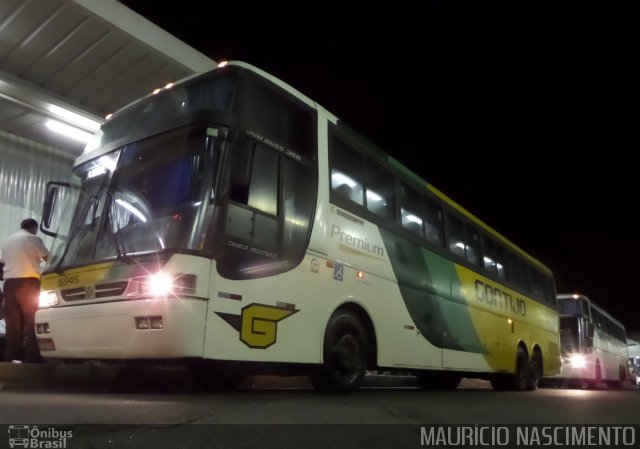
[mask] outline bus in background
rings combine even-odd
[[[234,61],[180,83],[170,84],[111,116],[75,163],[74,172],[81,180],[76,201],[69,201],[69,184],[49,183],[43,214],[42,230],[56,237],[42,282],[41,307],[36,316],[36,331],[41,352],[47,359],[176,362],[191,366],[199,380],[210,387],[231,387],[247,372],[307,373],[317,390],[349,393],[360,385],[367,369],[412,371],[426,388],[455,388],[463,376],[490,379],[496,389],[535,390],[540,376],[555,374],[561,366],[554,281],[550,270],[358,134],[329,112],[283,82],[247,64]],[[74,211],[67,230],[59,224],[67,211]]]
[[[640,344],[638,341],[627,339],[627,345],[629,361],[629,378],[632,384],[636,386],[640,386]]]
[[[603,382],[612,388],[622,388],[627,377],[628,349],[626,341],[626,334],[624,326],[586,296],[579,294],[560,294],[558,298],[558,308],[560,316],[560,337],[562,352],[562,366],[561,373],[549,379],[544,379],[544,383],[558,385],[581,386],[585,383],[591,388],[595,388]]]

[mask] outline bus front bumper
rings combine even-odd
[[[172,297],[168,298],[161,297],[150,299],[124,300],[77,306],[56,307],[38,310],[36,314],[36,335],[41,354],[45,358],[62,358],[91,360],[110,359],[169,359],[191,357],[202,357],[207,301],[202,299]]]

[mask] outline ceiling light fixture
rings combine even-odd
[[[64,123],[52,119],[45,121],[45,125],[51,130],[67,137],[84,143],[88,143],[92,139],[93,135],[90,133]]]
[[[81,115],[64,108],[60,107],[56,105],[49,105],[48,109],[52,113],[58,117],[71,125],[75,125],[85,130],[95,132],[101,127],[101,123],[90,119]]]

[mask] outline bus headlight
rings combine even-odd
[[[570,363],[573,368],[577,368],[578,369],[583,368],[586,366],[586,362],[585,357],[581,354],[574,354],[570,356]]]
[[[164,273],[158,273],[148,277],[148,293],[155,296],[163,296],[172,294],[173,290],[173,279],[168,275]]]
[[[159,272],[158,273],[146,276],[133,278],[130,282],[125,294],[129,297],[144,296],[164,297],[175,295],[191,295],[195,293],[196,289],[196,276],[192,274],[171,274]]]
[[[39,297],[39,307],[44,308],[54,306],[58,304],[58,297],[56,291],[41,291]]]

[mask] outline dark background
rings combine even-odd
[[[314,2],[306,0],[272,1],[251,0],[155,2],[128,0],[121,2],[216,61],[241,60],[261,68],[305,93],[554,271],[558,292],[582,292],[605,308],[631,331],[640,331],[639,289],[636,281],[640,241],[636,233],[636,199],[640,186],[633,141],[624,138],[629,108],[635,103],[628,88],[635,50],[628,48],[627,28],[615,2],[578,2],[574,5],[552,2],[357,1],[353,0]]]

